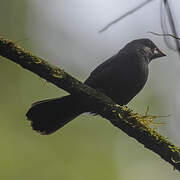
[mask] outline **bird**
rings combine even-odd
[[[143,88],[147,81],[149,72],[149,65],[153,60],[161,57],[166,56],[150,39],[142,38],[144,39],[136,39],[128,43],[117,53],[113,56],[98,66],[90,75],[85,81],[84,84],[102,92],[109,97],[116,103],[120,105],[125,105],[131,101]],[[43,135],[47,135],[51,134],[55,132],[84,112],[91,112],[92,107],[91,104],[87,103],[81,95],[75,95],[71,94],[66,96],[40,101],[33,104],[26,114],[27,119],[31,122],[32,129],[38,132]]]

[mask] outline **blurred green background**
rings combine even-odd
[[[100,117],[86,114],[82,115],[53,135],[47,136],[42,136],[32,130],[29,123],[26,119],[25,114],[32,103],[43,99],[57,97],[66,94],[65,92],[28,71],[23,69],[5,58],[0,57],[0,82],[1,86],[0,101],[0,179],[9,180],[39,179],[48,180],[85,180],[100,179],[107,180],[111,179],[116,180],[141,180],[160,179],[167,180],[171,179],[175,180],[180,178],[178,172],[173,170],[173,168],[159,157],[125,134],[118,129],[114,127],[106,120]],[[57,64],[81,80],[84,80],[92,69],[110,55],[121,47],[115,42],[115,51],[110,41],[111,37],[114,32],[110,32],[103,41],[104,36],[97,33],[100,27],[110,21],[104,19],[104,23],[96,28],[96,37],[101,39],[103,43],[109,39],[109,42],[102,47],[98,41],[96,44],[96,52],[93,48],[93,43],[85,40],[86,36],[83,36],[82,41],[77,41],[70,32],[58,26],[56,35],[58,39],[60,55],[53,49],[44,46],[49,43],[41,33],[41,29],[38,33],[33,28],[37,26],[42,26],[42,30],[51,27],[51,23],[47,24],[42,21],[36,21],[36,18],[41,20],[41,8],[35,11],[34,8],[28,0],[0,0],[0,35],[15,41],[20,45],[30,50],[34,53],[47,59],[54,59],[54,64]],[[129,106],[141,113],[145,112],[147,106],[150,105],[151,114],[164,115],[171,113],[171,107],[167,106],[171,94],[166,87],[170,85],[174,75],[170,74],[169,77],[170,84],[164,82],[168,75],[164,70],[168,65],[171,71],[173,68],[166,61],[162,66],[159,60],[155,66],[155,63],[151,66],[152,72],[146,87],[132,102]],[[168,129],[168,122],[158,128],[158,131],[178,142]],[[73,5],[68,11],[70,18],[75,15],[71,14],[71,9],[76,5],[75,1],[61,1],[61,10],[68,6]],[[53,1],[36,1],[44,8],[44,3],[48,3],[53,4]],[[123,43],[126,43],[134,35],[130,35]],[[59,22],[63,21],[62,17],[56,17]],[[54,33],[49,31],[49,39]],[[91,59],[100,60],[97,62],[90,61]],[[87,50],[84,46],[90,43]],[[169,120],[164,118],[159,121],[167,121]],[[54,17],[52,12],[47,15]],[[122,35],[118,34],[119,42]],[[82,3],[82,1],[78,0],[77,3]],[[168,50],[162,45],[167,53]],[[112,50],[107,53],[108,48]],[[78,27],[81,29],[81,22]],[[118,15],[116,13],[112,19]],[[124,25],[121,24],[117,29]],[[164,91],[160,93],[159,89]],[[158,73],[159,79],[156,78]],[[83,63],[78,64],[79,61]],[[152,88],[153,86],[158,88]]]

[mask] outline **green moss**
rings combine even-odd
[[[35,62],[37,64],[41,64],[42,62],[42,60],[38,58],[37,58]]]
[[[175,145],[172,144],[168,146],[169,150],[170,148],[172,152],[177,152],[179,155],[180,153],[179,147],[178,149]]]
[[[62,74],[54,73],[51,75],[56,78],[61,79],[64,77]]]
[[[118,116],[121,120],[123,118],[120,113],[118,113]]]

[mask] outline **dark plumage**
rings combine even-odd
[[[124,105],[128,103],[133,97],[137,95],[139,91],[143,88],[147,80],[148,76],[148,64],[154,59],[165,56],[165,54],[161,52],[151,40],[147,39],[138,39],[129,43],[116,54],[97,67],[90,75],[88,79],[84,83],[96,89],[100,90],[110,97],[117,103],[120,105]],[[42,134],[51,134],[82,113],[87,110],[83,109],[86,105],[82,98],[73,95],[69,95],[60,98],[52,99],[47,100],[35,103],[32,106],[26,114],[27,118],[31,121],[32,128]]]

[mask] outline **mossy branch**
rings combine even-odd
[[[157,154],[163,159],[171,164],[175,169],[180,170],[180,148],[171,143],[167,139],[151,128],[140,123],[139,118],[140,116],[134,113],[128,108],[124,106],[120,106],[113,102],[114,101],[102,93],[84,84],[71,76],[67,73],[61,69],[55,66],[51,65],[46,61],[41,58],[34,55],[30,52],[16,45],[15,43],[0,36],[0,55],[7,58],[12,61],[20,65],[24,68],[29,70],[43,78],[48,81],[72,94],[83,94],[86,99],[87,97],[87,102],[92,101],[96,103],[96,109],[94,109],[94,113],[96,113],[100,115],[108,120],[115,126],[122,130],[131,137],[135,138],[138,142],[142,143],[145,147],[151,150]]]

